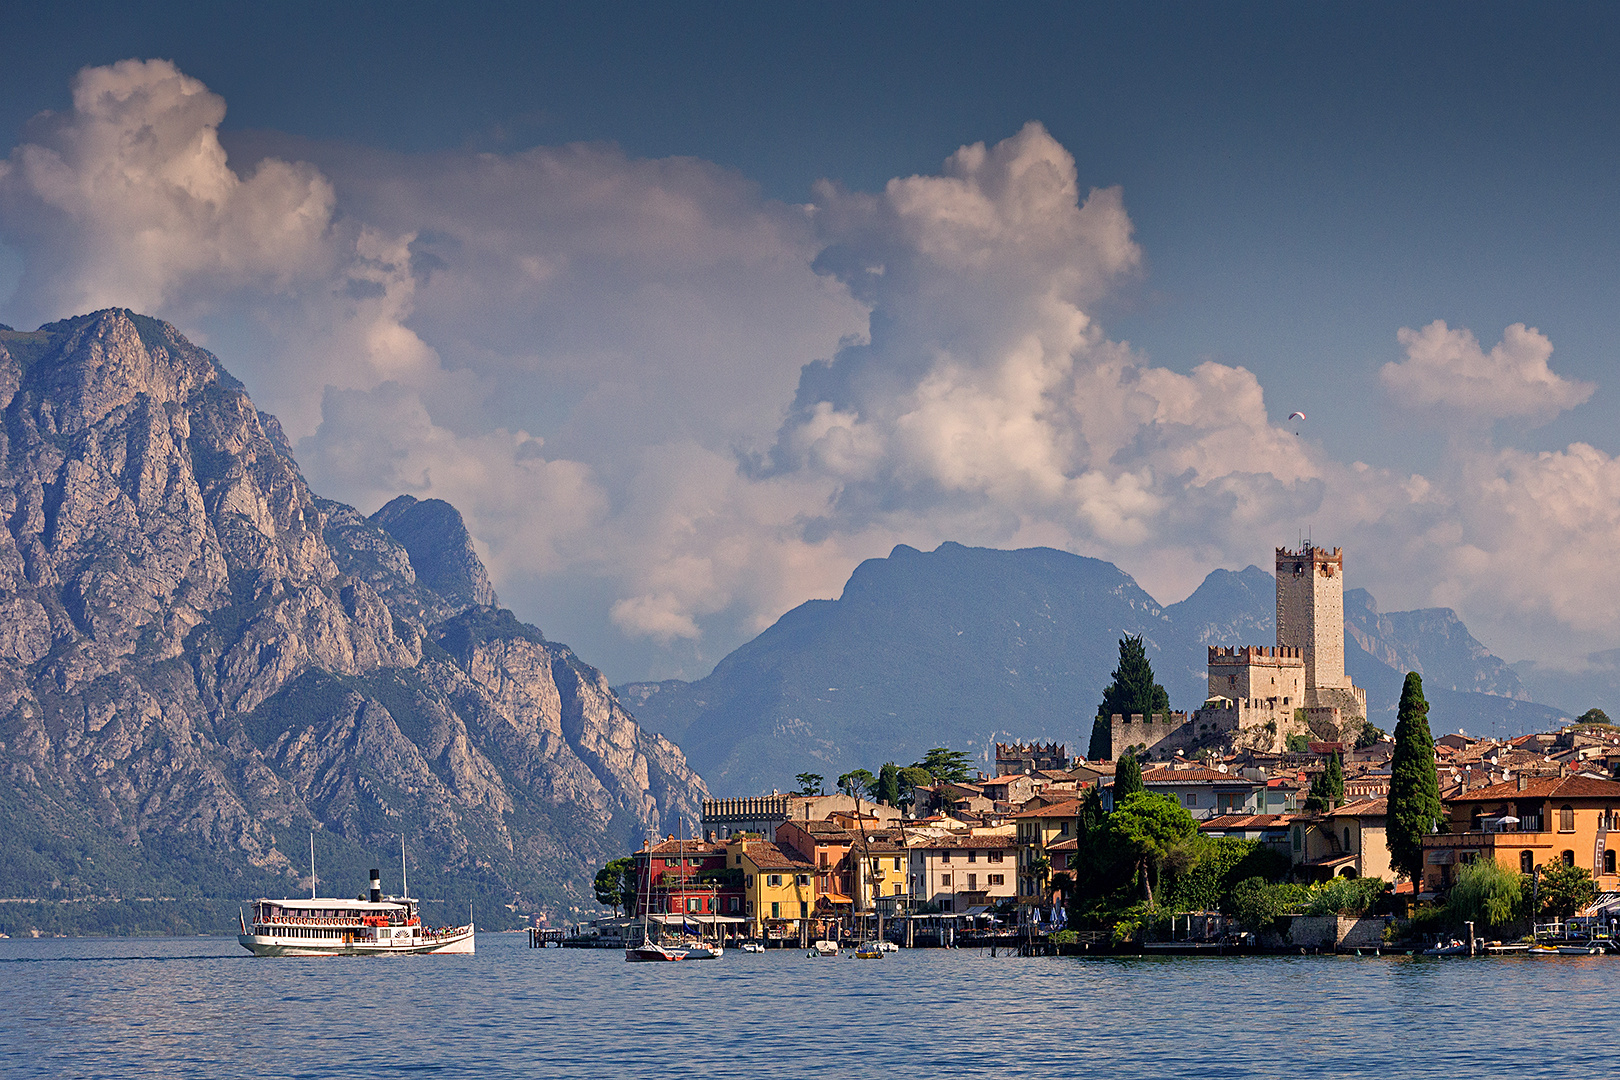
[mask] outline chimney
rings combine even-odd
[[[378,869],[372,869],[370,872],[370,878],[369,899],[371,903],[377,903],[381,901],[380,873]]]
[[[1521,792],[1527,789],[1528,781],[1528,776],[1521,771],[1517,778],[1517,790],[1521,791]]]

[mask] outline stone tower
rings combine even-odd
[[[1302,650],[1305,678],[1305,705],[1308,710],[1339,709],[1342,720],[1366,719],[1365,690],[1353,686],[1344,666],[1343,562],[1342,549],[1325,550],[1306,543],[1299,551],[1276,548],[1277,607],[1276,612],[1277,645]]]

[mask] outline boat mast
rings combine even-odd
[[[314,832],[312,831],[310,835],[311,886],[311,900],[316,899],[316,884],[315,853]]]
[[[409,899],[408,888],[408,881],[406,869],[405,838],[401,833],[401,852],[402,874],[402,887],[403,899]]]

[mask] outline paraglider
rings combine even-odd
[[[1301,411],[1296,411],[1291,413],[1287,419],[1303,421],[1306,419],[1306,415]],[[1294,434],[1299,435],[1298,430]]]

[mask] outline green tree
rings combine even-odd
[[[1422,868],[1422,839],[1433,833],[1443,819],[1435,764],[1434,745],[1427,718],[1428,706],[1423,696],[1421,676],[1410,671],[1406,677],[1398,709],[1391,769],[1386,835],[1393,868],[1412,882],[1419,881]]]
[[[877,801],[888,806],[898,806],[901,800],[900,769],[894,762],[887,762],[880,767],[875,795]]]
[[[1386,733],[1380,728],[1368,721],[1364,721],[1363,727],[1358,734],[1354,744],[1354,749],[1363,749],[1374,745],[1383,739]]]
[[[1542,867],[1539,885],[1539,897],[1542,914],[1562,918],[1569,918],[1588,905],[1596,898],[1597,888],[1589,871],[1583,867],[1567,865],[1558,860]]]
[[[634,860],[628,856],[607,862],[595,875],[593,887],[597,902],[614,907],[616,916],[622,906],[627,910],[634,904],[635,880]]]
[[[927,769],[914,765],[899,769],[897,778],[900,790],[900,797],[901,803],[912,804],[915,800],[914,790],[919,786],[925,786],[933,783],[933,776]]]
[[[1134,713],[1148,715],[1169,712],[1168,692],[1155,681],[1141,636],[1127,636],[1119,639],[1119,662],[1109,686],[1105,689],[1093,729],[1092,744],[1087,752],[1096,760],[1107,760],[1119,751],[1111,745],[1110,716],[1117,714],[1127,717]],[[1105,747],[1100,740],[1105,738],[1110,743]]]
[[[916,762],[913,767],[926,770],[935,782],[961,783],[969,780],[972,775],[971,758],[966,752],[953,750],[943,747],[936,747],[929,750],[920,761]]]
[[[1583,724],[1600,724],[1609,725],[1613,723],[1602,709],[1594,707],[1589,709],[1578,718],[1577,722]]]
[[[795,779],[799,786],[798,794],[808,796],[824,794],[824,775],[806,772],[795,775]]]
[[[863,768],[858,768],[840,776],[837,781],[837,787],[847,795],[869,797],[877,786],[877,779],[871,772]]]
[[[1330,754],[1325,768],[1313,777],[1305,805],[1307,812],[1319,813],[1329,811],[1344,803],[1344,780],[1340,754],[1335,752]]]
[[[1292,753],[1304,753],[1308,751],[1310,739],[1308,735],[1301,733],[1287,735],[1286,742],[1286,749]]]
[[[1446,906],[1447,913],[1457,924],[1472,920],[1480,930],[1500,928],[1513,921],[1521,907],[1526,889],[1524,875],[1503,866],[1492,858],[1481,858],[1460,868],[1456,882],[1449,895]]]
[[[1113,791],[1113,801],[1116,808],[1129,796],[1143,791],[1142,773],[1139,761],[1132,753],[1122,753],[1116,764]]]
[[[1140,876],[1146,901],[1153,904],[1152,882],[1160,867],[1171,854],[1198,831],[1196,823],[1175,798],[1138,791],[1126,797],[1108,817],[1107,827],[1118,847],[1130,855]]]

